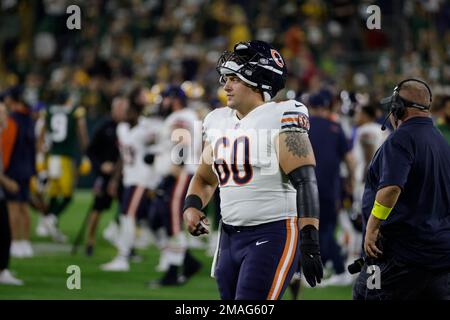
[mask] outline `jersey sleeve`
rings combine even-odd
[[[146,118],[142,118],[141,117],[139,126],[140,126],[139,134],[139,138],[142,144],[149,146],[155,143],[156,141],[158,130],[156,122],[152,121],[152,119]]]
[[[202,125],[202,140],[203,144],[206,142],[210,143],[207,133],[207,132],[210,128],[212,119],[213,117],[213,113],[215,111],[213,111],[209,113],[208,113],[204,119]]]
[[[285,106],[283,106],[279,125],[280,133],[285,132],[297,132],[308,133],[310,128],[309,118],[307,108],[303,104],[295,100],[291,100],[286,102]]]
[[[396,185],[403,189],[403,188],[407,181],[408,176],[412,166],[414,155],[411,141],[405,136],[401,136],[399,132],[398,134],[391,136],[381,148],[380,151],[382,154],[382,169],[378,189],[391,185]]]
[[[187,111],[185,111],[174,118],[170,128],[173,130],[180,129],[184,129],[191,130],[193,124],[197,119],[194,114],[191,113]]]
[[[377,141],[377,133],[373,127],[362,127],[360,131],[359,132],[359,139],[362,145],[376,145]],[[377,128],[377,131],[381,130]]]
[[[124,133],[126,130],[126,124],[123,122],[119,122],[116,129],[116,134],[119,145],[122,142]]]

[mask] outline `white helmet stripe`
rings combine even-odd
[[[257,87],[258,85],[258,84],[247,79],[240,74],[238,73],[236,73],[236,77],[237,75],[242,81],[247,83],[248,84],[253,85],[251,86]]]
[[[283,74],[283,71],[280,70],[271,66],[265,65],[260,64],[256,62],[250,62],[250,64],[257,64],[258,66],[266,69],[281,75]]]
[[[284,72],[271,66],[259,65],[259,66],[272,71],[278,74],[282,75],[283,73]]]
[[[227,68],[222,68],[220,69],[222,76],[220,77],[223,77],[223,75],[232,74],[236,75],[239,79],[248,84],[255,87],[258,87],[258,84],[255,82],[249,80],[239,73],[236,72]],[[271,90],[271,86],[261,84],[261,87],[262,89]]]

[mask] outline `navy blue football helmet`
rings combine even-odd
[[[235,45],[233,52],[225,51],[219,59],[216,69],[220,75],[220,83],[224,84],[226,75],[234,74],[247,84],[260,90],[263,94],[265,102],[272,99],[278,92],[285,87],[287,76],[287,70],[285,62],[283,58],[279,52],[266,42],[257,40],[246,42],[240,42]]]

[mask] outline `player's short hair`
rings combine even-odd
[[[371,119],[376,119],[377,110],[375,106],[373,104],[369,104],[361,107],[361,112],[365,114]]]
[[[49,88],[45,94],[45,98],[44,100],[49,104],[63,105],[67,102],[70,97],[70,94],[68,90],[64,89],[51,88],[50,90]]]
[[[25,104],[25,102],[23,98],[23,87],[19,85],[18,85],[10,87],[1,94],[0,95],[0,101],[2,101],[7,97],[11,98],[13,101],[17,102],[21,102]]]
[[[183,106],[186,106],[187,102],[187,96],[185,92],[180,86],[174,85],[170,85],[163,91],[162,95],[163,97],[167,97],[176,98],[181,102]]]
[[[310,95],[308,99],[308,105],[312,108],[326,108],[327,106],[327,102],[323,95],[320,93],[317,93]]]

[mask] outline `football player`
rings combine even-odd
[[[19,187],[17,183],[3,174],[3,161],[0,161],[0,285],[23,285],[23,281],[15,277],[8,268],[10,264],[11,229],[10,227],[9,214],[7,204],[5,197],[5,190],[7,190],[11,193],[17,193]],[[3,129],[6,127],[8,119],[8,112],[6,106],[2,101],[0,96],[0,138]],[[0,152],[3,151],[3,145],[0,143]]]
[[[72,98],[66,90],[52,90],[49,97],[51,102],[46,111],[46,116],[45,123],[41,131],[39,138],[39,151],[44,152],[45,138],[47,134],[50,139],[50,146],[47,159],[48,179],[48,194],[49,198],[48,213],[43,221],[54,241],[62,242],[66,242],[66,237],[57,227],[58,220],[60,215],[71,202],[76,181],[77,172],[76,161],[78,149],[78,142],[82,154],[84,154],[88,144],[88,136],[86,120],[86,111],[84,107],[75,105]],[[84,155],[80,165],[80,174],[87,174],[90,170],[90,160]]]
[[[35,145],[34,122],[31,115],[31,108],[24,100],[22,87],[17,86],[8,90],[5,94],[4,102],[10,113],[5,127],[2,132],[1,137],[2,160],[4,168],[4,175],[15,181],[18,186],[17,192],[9,192],[5,189],[5,196],[8,203],[8,208],[11,227],[11,234],[12,238],[11,247],[11,255],[15,257],[30,257],[34,255],[30,240],[30,229],[31,221],[28,204],[30,179],[35,174]]]
[[[312,287],[323,278],[318,236],[319,220],[318,193],[314,169],[315,159],[308,136],[309,125],[308,110],[302,103],[292,100],[277,103],[270,100],[285,86],[287,71],[284,59],[278,51],[264,41],[237,42],[232,53],[225,51],[219,59],[217,69],[227,95],[227,107],[214,110],[204,120],[205,145],[202,160],[190,184],[184,207],[184,219],[190,233],[195,236],[208,233],[208,222],[201,210],[209,201],[216,187],[220,188],[222,222],[220,240],[211,271],[217,281],[221,299],[280,299],[292,277],[300,259],[304,276]]]
[[[110,208],[112,203],[113,198],[108,193],[107,188],[112,175],[120,157],[117,138],[117,124],[125,120],[128,98],[118,96],[113,99],[111,109],[111,116],[97,128],[88,147],[87,152],[96,173],[96,178],[94,184],[93,192],[95,196],[89,216],[87,227],[87,239],[85,252],[87,256],[92,256],[96,240],[96,232],[101,212]]]
[[[160,107],[160,115],[166,116],[162,130],[160,144],[155,151],[155,166],[159,173],[163,175],[163,179],[158,189],[159,196],[152,207],[151,215],[153,221],[160,220],[159,224],[152,223],[155,230],[157,225],[162,225],[168,238],[161,250],[159,269],[167,271],[163,277],[156,281],[150,281],[149,286],[153,287],[182,284],[200,269],[201,265],[189,251],[187,247],[187,241],[183,226],[182,210],[188,186],[197,166],[198,161],[195,157],[201,153],[201,141],[194,141],[195,137],[201,137],[201,124],[195,111],[187,107],[187,97],[182,87],[170,85],[162,94],[163,98]]]
[[[386,131],[381,131],[381,125],[376,122],[376,108],[372,105],[368,105],[357,108],[355,115],[355,131],[352,152],[354,156],[356,166],[355,171],[355,186],[353,194],[353,210],[360,218],[362,210],[361,206],[362,197],[365,185],[365,179],[369,165],[375,153],[387,137]],[[360,256],[362,236],[361,230],[354,230],[350,244],[348,262],[352,262]]]
[[[129,106],[127,112],[127,121],[119,123],[117,127],[117,134],[121,159],[120,164],[116,166],[115,174],[111,178],[110,185],[118,185],[117,181],[120,177],[120,171],[122,176],[123,189],[121,200],[121,212],[119,232],[117,241],[118,253],[116,257],[110,262],[102,265],[101,269],[105,271],[129,271],[129,261],[136,235],[136,221],[142,218],[146,218],[148,213],[148,199],[147,194],[149,189],[155,189],[160,179],[153,167],[148,165],[144,160],[150,146],[156,142],[161,125],[159,120],[152,118],[146,118],[142,116],[143,109],[145,104],[141,102],[140,96],[144,94],[143,87],[137,87],[131,92],[129,100]]]

